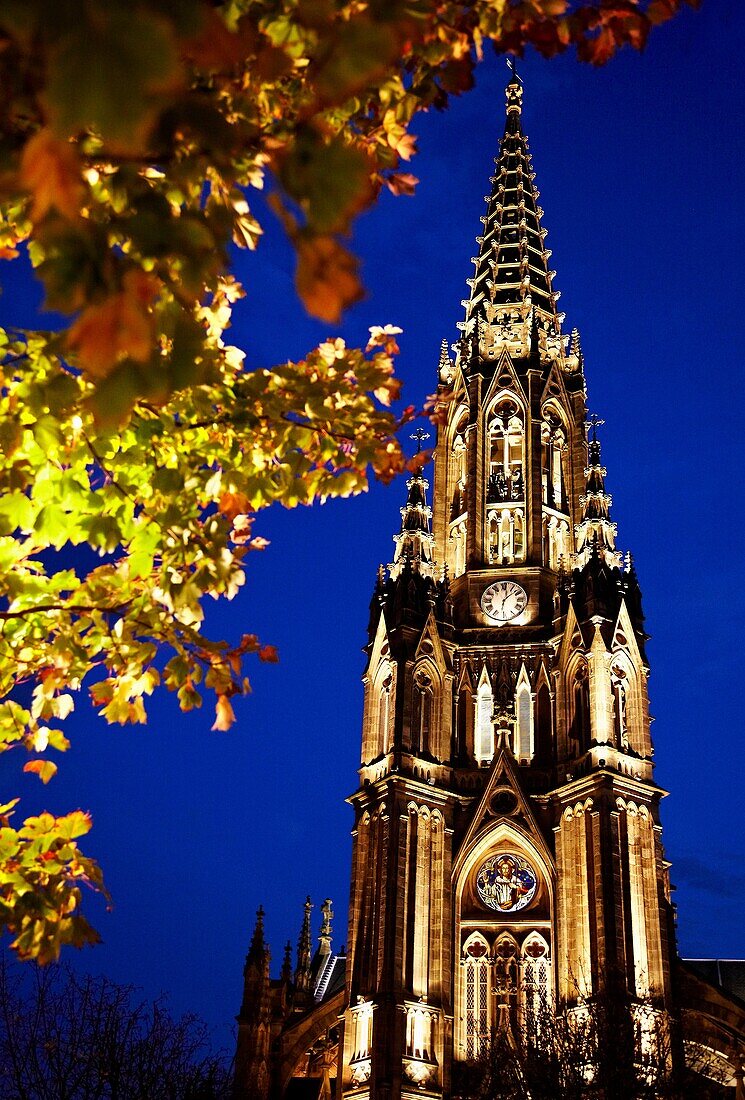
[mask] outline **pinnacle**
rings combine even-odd
[[[434,572],[433,554],[434,540],[431,530],[431,521],[432,511],[427,502],[427,491],[429,484],[423,475],[420,465],[407,481],[407,497],[405,505],[401,509],[402,522],[399,533],[394,536],[395,550],[393,563],[389,567],[389,572],[392,579],[397,577],[405,565],[412,564],[422,575],[432,577]],[[417,455],[421,454],[423,442],[430,437],[420,427],[411,437],[417,441]]]
[[[610,566],[620,566],[620,555],[615,548],[616,525],[610,519],[611,496],[606,492],[604,479],[606,471],[601,462],[601,449],[596,429],[604,422],[593,413],[586,421],[586,429],[588,437],[588,464],[585,470],[586,484],[585,492],[580,498],[582,509],[582,518],[577,527],[577,556],[580,562],[589,557],[602,557]]]
[[[247,963],[263,962],[268,956],[268,949],[264,937],[264,911],[263,906],[259,906],[256,915],[256,921],[254,930],[246,961]]]

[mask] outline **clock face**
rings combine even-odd
[[[495,583],[486,588],[481,598],[481,606],[486,615],[499,622],[507,622],[520,615],[527,605],[527,596],[525,591],[520,585],[513,581],[504,580]]]

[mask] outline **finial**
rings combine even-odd
[[[514,60],[510,58],[506,61],[511,72],[511,77],[506,87],[507,113],[515,112],[519,115],[521,111],[523,90],[522,86],[522,82],[517,73]]]
[[[425,432],[423,428],[418,427],[414,433],[409,437],[413,440],[417,440],[417,448],[416,455],[420,454],[422,450],[422,442],[430,438],[429,433]]]
[[[597,416],[598,415],[594,413],[587,417],[587,421],[588,431],[591,431],[591,435],[590,442],[597,443],[597,428],[604,425],[605,421]]]

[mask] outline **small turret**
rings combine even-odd
[[[596,556],[612,567],[621,567],[621,556],[614,546],[618,526],[610,520],[609,514],[612,498],[605,490],[604,478],[607,472],[601,462],[600,442],[597,437],[597,428],[604,422],[593,414],[588,421],[588,464],[585,470],[586,486],[584,494],[579,497],[583,515],[576,527],[577,566],[581,567],[588,563],[592,556]]]
[[[395,549],[394,560],[389,567],[390,577],[396,579],[401,573],[405,564],[409,563],[415,572],[431,579],[434,575],[434,540],[431,530],[431,509],[427,502],[427,491],[430,483],[424,478],[420,466],[407,482],[407,500],[401,511],[402,520],[400,532],[394,536]],[[422,453],[422,443],[430,436],[420,428],[411,437],[417,440],[416,456]]]

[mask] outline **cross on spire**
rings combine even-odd
[[[591,440],[593,443],[597,442],[597,428],[605,424],[605,421],[599,417],[594,413],[593,413],[587,417],[588,431],[592,431]]]
[[[417,441],[417,448],[416,455],[422,452],[422,443],[430,437],[429,433],[425,431],[422,427],[418,427],[414,433],[409,437],[413,440]]]

